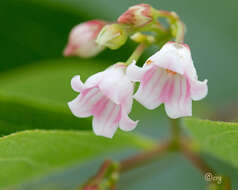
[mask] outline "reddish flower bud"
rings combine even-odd
[[[64,51],[64,56],[76,56],[85,57],[85,58],[94,56],[104,49],[102,46],[98,45],[95,41],[99,33],[106,23],[106,22],[99,20],[90,20],[92,21],[85,22],[74,27],[71,32],[69,36],[69,40],[67,45]]]
[[[139,4],[131,7],[119,17],[117,21],[120,23],[131,25],[132,25],[135,27],[141,27],[153,21],[154,10],[150,5],[146,4]]]

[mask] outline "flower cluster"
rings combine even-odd
[[[71,32],[69,37],[69,41],[64,51],[64,56],[79,56],[85,58],[92,57],[96,55],[102,51],[106,47],[113,49],[117,49],[124,45],[130,33],[139,28],[145,27],[149,24],[156,18],[155,10],[149,5],[145,4],[139,4],[131,7],[124,13],[118,18],[117,23],[111,23],[101,20],[92,20],[78,25],[73,28]]]
[[[192,100],[199,100],[203,98],[207,95],[207,80],[202,82],[198,81],[197,75],[193,63],[188,45],[183,44],[179,44],[175,42],[167,42],[162,49],[148,59],[142,68],[136,66],[134,62],[127,67],[124,63],[118,63],[110,67],[104,71],[96,74],[88,78],[84,85],[78,76],[74,77],[71,84],[73,89],[81,94],[75,99],[68,104],[73,114],[78,117],[85,117],[94,116],[93,123],[93,129],[96,134],[108,137],[112,137],[118,126],[123,130],[128,131],[134,129],[137,123],[128,117],[132,107],[133,98],[149,109],[155,109],[164,102],[167,114],[171,118],[175,118],[192,115]],[[140,82],[140,86],[137,92],[133,95],[134,82]]]
[[[101,72],[95,74],[87,79],[85,83],[81,81],[80,76],[75,76],[71,82],[72,89],[80,94],[72,101],[68,103],[70,109],[75,116],[80,117],[86,117],[93,116],[93,129],[96,135],[112,138],[118,127],[126,132],[134,129],[138,122],[130,119],[128,115],[131,111],[134,99],[148,109],[155,109],[163,103],[168,116],[173,119],[192,115],[192,100],[199,100],[205,97],[208,93],[207,80],[199,81],[196,72],[191,55],[189,45],[179,42],[168,41],[161,49],[149,58],[142,67],[136,66],[136,59],[129,63],[120,62],[113,65]],[[108,24],[104,21],[91,21],[78,25],[71,33],[69,43],[65,50],[65,55],[78,55],[84,57],[94,56],[106,47],[113,49],[117,49],[125,43],[131,31],[137,32],[136,28],[140,28],[151,26],[156,22],[157,14],[155,9],[148,5],[140,4],[130,8],[118,18],[118,23]],[[141,83],[138,89],[134,94],[134,84],[137,82]],[[171,33],[170,29],[167,33]]]

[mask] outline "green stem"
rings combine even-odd
[[[184,23],[179,20],[178,20],[176,24],[177,24],[177,32],[175,41],[179,43],[183,43],[184,41],[185,30],[185,26]]]
[[[180,123],[179,119],[169,119],[170,121],[171,126],[171,130],[172,138],[171,136],[173,144],[177,147],[179,146],[180,136],[181,131],[180,127]]]
[[[132,54],[126,62],[126,65],[130,65],[134,60],[137,61],[140,57],[144,51],[147,47],[147,45],[143,43],[142,43],[140,44],[139,44]]]
[[[162,10],[158,10],[160,11],[157,11],[158,15],[158,17],[165,18],[167,18],[169,22],[171,31],[175,38],[175,41],[179,43],[183,43],[184,41],[185,30],[185,26],[183,22],[180,19],[178,15],[174,12],[166,11]]]

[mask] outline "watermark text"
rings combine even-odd
[[[215,175],[209,172],[207,172],[207,174],[206,172],[204,176],[205,180],[205,181],[210,182],[216,182],[218,184],[222,184],[222,176]]]

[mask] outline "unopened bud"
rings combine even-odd
[[[107,48],[113,49],[117,49],[123,45],[126,41],[128,37],[127,31],[126,31],[124,27],[123,27],[119,24],[112,24],[104,26],[104,27],[99,34],[97,39],[96,41],[99,45],[109,47]]]
[[[146,4],[139,4],[131,7],[118,18],[118,23],[121,23],[131,25],[134,27],[142,27],[147,24],[153,21],[154,17],[155,11],[150,5]]]
[[[104,49],[102,46],[98,45],[95,41],[98,35],[101,30],[106,24],[106,22],[99,20],[90,20],[92,21],[85,22],[74,27],[71,32],[70,34],[68,43],[64,51],[64,56],[78,56],[83,57],[85,58],[94,56]]]
[[[138,32],[134,34],[130,37],[133,41],[134,41],[138,43],[148,43],[150,44],[155,42],[155,38],[151,35],[141,34],[143,33]]]

